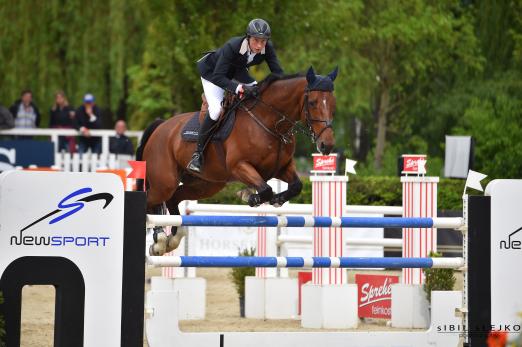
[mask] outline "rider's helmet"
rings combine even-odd
[[[246,31],[246,35],[258,38],[267,39],[269,39],[271,35],[271,30],[269,25],[265,20],[257,18],[250,21],[247,27]]]

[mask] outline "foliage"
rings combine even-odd
[[[423,287],[427,298],[430,303],[431,301],[431,292],[435,290],[438,291],[449,291],[453,290],[456,279],[454,275],[454,269],[432,268],[424,268],[423,271],[425,275],[425,282]],[[438,253],[431,251],[428,257],[441,257],[442,255]]]
[[[398,206],[402,206],[402,187],[398,177],[362,177],[356,176],[350,178],[348,184],[347,203],[351,205],[367,205]],[[462,211],[462,196],[464,189],[464,181],[456,179],[441,179],[438,186],[438,210]],[[230,183],[223,190],[211,198],[206,199],[199,201],[202,203],[238,204],[244,203],[237,197],[236,192],[244,188],[244,185],[240,183]],[[303,185],[303,189],[300,195],[291,200],[291,203],[295,203],[312,204],[311,197],[312,193],[311,184],[308,178],[302,177]]]
[[[240,298],[245,298],[245,276],[255,276],[255,268],[251,267],[237,267],[230,270],[229,277],[232,281]],[[255,256],[255,249],[253,247],[249,249],[245,249],[239,252],[238,256]]]
[[[517,111],[522,92],[519,85],[522,63],[522,4],[516,1],[390,0],[325,0],[310,6],[310,1],[242,0],[213,2],[181,0],[156,0],[66,1],[4,0],[0,9],[0,22],[10,24],[0,26],[0,103],[9,106],[25,88],[31,88],[44,117],[42,125],[47,125],[48,112],[56,89],[64,89],[73,105],[78,106],[84,93],[93,92],[104,112],[105,128],[117,118],[126,118],[134,129],[142,129],[152,120],[199,109],[202,89],[195,62],[204,52],[219,47],[230,37],[242,35],[248,20],[260,16],[272,25],[273,41],[286,73],[305,71],[311,64],[320,74],[328,73],[338,64],[340,72],[335,91],[337,101],[334,125],[336,135],[337,151],[359,161],[361,170],[368,176],[396,174],[396,159],[402,153],[424,153],[429,155],[428,169],[430,175],[440,175],[443,165],[445,134],[473,135],[477,141],[475,169],[495,177],[507,176],[518,177],[522,172],[519,162],[521,128]],[[307,141],[298,141],[297,155],[308,155],[314,146]],[[265,65],[250,68],[250,73],[259,80],[269,72]]]

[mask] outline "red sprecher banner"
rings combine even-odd
[[[312,173],[335,173],[336,171],[337,158],[337,154],[323,155],[314,153],[312,154],[313,158],[313,166]]]
[[[426,161],[426,155],[418,155],[404,154],[406,155],[402,155],[403,162],[403,166],[402,173],[405,174],[412,173],[410,174],[415,174],[419,173],[419,160],[423,160]]]
[[[398,283],[399,281],[399,276],[375,275],[369,275],[355,274],[355,281],[358,286],[358,316],[361,318],[380,318],[391,319],[391,284]]]

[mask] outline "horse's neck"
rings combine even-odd
[[[296,78],[287,80],[282,80],[274,82],[269,87],[263,95],[262,99],[266,104],[270,105],[287,116],[294,121],[299,121],[301,117],[302,105],[304,97],[304,92],[306,85],[306,81],[304,77],[300,78]]]

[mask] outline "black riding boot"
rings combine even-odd
[[[203,152],[205,145],[213,131],[213,127],[217,121],[212,120],[207,112],[199,130],[198,137],[197,146],[195,152],[193,153],[191,161],[188,163],[187,168],[188,169],[195,172],[200,173],[203,165]]]

